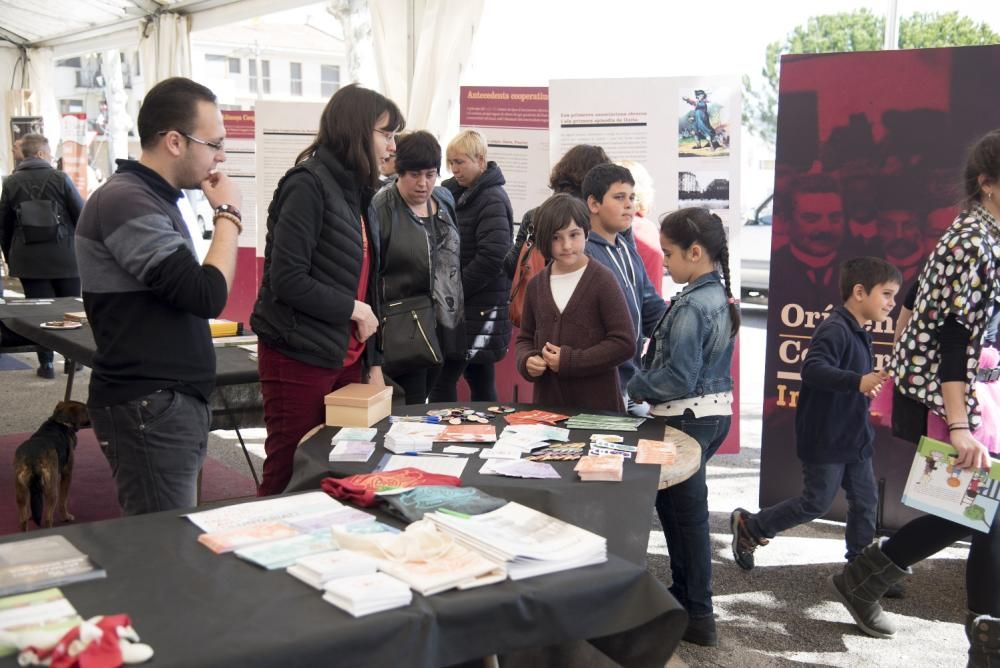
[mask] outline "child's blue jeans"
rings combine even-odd
[[[829,511],[840,488],[845,490],[848,505],[845,538],[847,548],[846,559],[853,560],[874,539],[877,505],[877,487],[870,457],[860,462],[822,464],[802,462],[804,485],[802,494],[760,511],[752,516],[748,523],[749,530],[756,536],[769,539],[788,529],[821,517]]]
[[[690,478],[680,484],[658,491],[655,507],[665,534],[673,583],[669,589],[693,618],[707,616],[713,613],[711,582],[711,550],[705,465],[721,445],[729,431],[732,417],[727,415],[696,418],[689,416],[667,417],[665,423],[686,433],[698,442],[702,449],[701,468]]]

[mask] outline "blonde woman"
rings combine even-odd
[[[442,183],[454,196],[461,247],[462,284],[464,293],[467,353],[464,360],[447,360],[431,393],[431,401],[455,401],[457,397],[456,384],[463,375],[468,383],[473,401],[493,401],[497,399],[494,365],[507,354],[511,333],[511,324],[506,311],[510,282],[503,270],[504,260],[512,246],[513,214],[508,196],[504,189],[505,180],[499,165],[487,160],[487,141],[479,132],[462,131],[449,144],[446,151],[447,162],[453,176]]]

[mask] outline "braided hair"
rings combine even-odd
[[[726,231],[720,217],[705,208],[693,207],[678,210],[661,218],[661,234],[682,249],[688,250],[695,242],[704,248],[710,259],[721,267],[725,293],[728,299],[731,324],[731,336],[736,336],[740,326],[740,311],[732,292],[732,282],[730,270],[730,256]]]

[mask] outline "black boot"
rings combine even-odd
[[[909,569],[903,570],[890,560],[882,551],[879,543],[875,542],[865,548],[859,556],[846,565],[842,573],[831,576],[829,580],[833,592],[850,613],[860,629],[870,636],[881,638],[892,638],[896,631],[895,624],[883,610],[878,601],[891,586],[913,571]]]
[[[970,643],[968,668],[1000,668],[1000,619],[986,615],[980,615],[971,611],[967,613],[966,626],[966,634]]]
[[[702,646],[711,647],[718,647],[718,639],[714,616],[714,613],[702,616],[690,616],[688,626],[682,638],[686,642]]]

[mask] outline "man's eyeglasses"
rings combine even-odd
[[[377,128],[375,128],[374,131],[379,133],[385,137],[388,142],[395,142],[397,138],[398,133],[393,131],[388,131]]]
[[[224,141],[215,142],[204,140],[178,130],[174,130],[189,140],[206,146],[216,151],[224,151]],[[170,132],[172,130],[164,130],[157,133],[160,135],[164,135]]]

